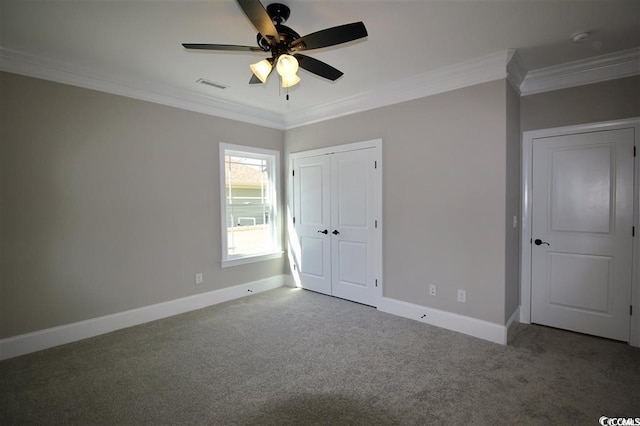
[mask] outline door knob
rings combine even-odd
[[[545,245],[549,246],[551,245],[547,242],[543,241],[540,239],[536,239],[535,241],[534,239],[534,244],[540,246],[538,245],[547,244]]]
[[[328,234],[328,230],[324,229],[326,230],[321,231],[317,231],[318,233],[322,233],[326,235]]]
[[[337,235],[340,233],[338,230],[334,230],[332,233],[332,234]]]

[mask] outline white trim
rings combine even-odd
[[[522,61],[520,56],[517,51],[514,50],[507,64],[507,79],[511,84],[514,89],[520,94],[520,88],[527,74],[527,70]]]
[[[277,275],[272,277],[234,286],[130,310],[87,320],[11,337],[0,340],[0,360],[6,359],[96,336],[114,331],[210,306],[283,286],[287,281],[287,275]]]
[[[377,162],[378,168],[375,179],[376,191],[376,201],[375,214],[378,220],[378,226],[376,230],[375,246],[374,249],[377,254],[374,264],[378,278],[378,284],[376,298],[378,307],[383,296],[384,280],[383,262],[384,258],[383,254],[384,248],[384,231],[383,202],[384,195],[383,186],[384,163],[383,158],[382,138],[372,141],[375,145],[375,157]]]
[[[241,265],[257,262],[276,259],[283,257],[284,251],[277,251],[277,252],[262,254],[239,257],[221,261],[221,267],[226,268]]]
[[[285,282],[284,286],[295,288],[297,287],[296,284],[294,277],[290,274],[287,274],[283,275],[285,278]]]
[[[86,67],[82,67],[47,58],[0,47],[0,70],[85,88],[118,95],[205,114],[282,130],[283,126],[283,119],[281,114],[254,107],[170,86],[150,83],[114,75],[106,75],[102,72]]]
[[[520,313],[520,308],[518,305],[506,323],[505,326],[507,330],[507,342],[508,342],[514,337],[515,333],[515,326],[519,323]]]
[[[373,148],[382,150],[382,139],[375,139],[366,141],[345,144],[310,150],[291,153],[289,155],[290,160],[301,158],[323,155],[339,152],[345,152]]]
[[[280,178],[281,171],[280,166],[280,151],[242,145],[230,144],[221,142],[219,145],[219,163],[220,177],[219,184],[220,188],[221,230],[221,267],[224,268],[261,261],[274,259],[282,257],[282,222],[280,208],[281,193]],[[236,154],[258,157],[260,156],[268,158],[272,163],[272,169],[269,175],[273,182],[271,198],[275,201],[273,208],[273,213],[271,220],[275,227],[273,238],[275,239],[276,245],[271,252],[253,254],[251,255],[228,255],[227,226],[226,220],[227,214],[226,210],[225,163],[225,151],[230,151]]]
[[[521,153],[521,197],[520,240],[521,244],[520,275],[520,322],[526,324],[530,324],[531,312],[531,246],[530,242],[531,236],[531,227],[529,222],[531,217],[532,173],[532,140],[528,131],[523,133]]]
[[[386,297],[382,297],[377,310],[411,319],[446,329],[465,334],[496,343],[504,345],[507,343],[507,327],[502,325],[432,308],[422,306]]]
[[[254,107],[165,85],[155,84],[116,75],[106,75],[104,71],[72,64],[40,56],[0,47],[0,70],[105,92],[225,118],[283,130],[406,101],[507,77],[507,64],[511,59],[515,51],[510,49],[427,72],[386,86],[376,90],[300,111],[283,114]]]
[[[518,320],[520,316],[520,307],[518,306],[513,312],[509,319],[507,321],[505,325],[507,328],[511,326],[515,323],[519,322]]]
[[[523,96],[571,87],[628,77],[640,74],[640,47],[614,53],[535,70],[528,72],[519,90]]]
[[[374,90],[302,110],[283,114],[166,85],[156,84],[117,75],[106,75],[104,71],[71,64],[45,57],[0,47],[0,70],[105,92],[220,117],[282,130],[286,130],[347,115],[505,78],[524,96],[532,94],[626,77],[639,75],[640,48],[636,48],[540,69],[527,72],[515,49],[509,49],[430,71],[395,82]]]
[[[522,151],[521,189],[522,193],[521,206],[522,215],[521,220],[521,242],[520,323],[530,323],[531,319],[531,245],[532,231],[531,227],[532,209],[531,199],[532,195],[532,174],[533,140],[541,138],[580,133],[634,127],[635,139],[635,146],[640,147],[640,118],[627,119],[537,130],[523,132]],[[633,263],[631,301],[635,312],[640,312],[640,245],[638,234],[633,241],[634,258]],[[636,229],[640,229],[639,213],[640,209],[640,155],[635,158],[634,207],[634,223]],[[630,345],[640,347],[640,314],[634,313],[631,319]]]
[[[293,212],[293,179],[292,172],[294,159],[332,154],[338,152],[345,152],[366,149],[374,149],[374,159],[377,163],[377,172],[374,181],[376,197],[374,214],[379,224],[375,232],[374,250],[376,254],[374,264],[375,272],[378,282],[376,290],[374,306],[378,307],[378,302],[382,299],[384,282],[383,277],[383,228],[384,224],[383,215],[383,193],[382,176],[383,170],[382,147],[382,138],[365,141],[345,144],[299,152],[289,154],[287,177],[287,216],[286,235],[290,272],[292,279],[292,286],[301,287],[298,271],[292,268],[297,267],[289,235],[295,233],[295,227],[292,222]]]
[[[507,77],[507,64],[515,52],[513,48],[467,61],[434,70],[398,81],[389,84],[373,91],[360,94],[333,102],[320,105],[307,109],[289,113],[284,117],[285,129],[290,129],[351,114],[425,97]]]

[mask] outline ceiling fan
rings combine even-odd
[[[282,24],[290,17],[290,9],[285,5],[278,3],[270,4],[265,8],[259,0],[236,0],[247,17],[258,31],[257,38],[257,46],[228,45],[224,44],[204,44],[182,43],[186,49],[226,51],[270,52],[272,56],[250,66],[253,73],[249,84],[266,83],[275,63],[276,69],[282,80],[282,87],[287,88],[296,84],[301,80],[297,75],[298,66],[321,77],[334,81],[341,77],[343,73],[337,69],[321,61],[297,52],[337,45],[362,38],[368,35],[365,25],[361,22],[357,22],[324,29],[301,37],[297,32]]]

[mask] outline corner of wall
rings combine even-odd
[[[508,321],[510,315],[519,304],[520,298],[520,224],[521,220],[520,207],[521,190],[520,186],[521,164],[520,97],[518,93],[508,82],[506,88],[506,168],[505,237],[505,276],[504,321]]]

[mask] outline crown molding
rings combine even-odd
[[[571,87],[595,83],[633,76],[640,75],[640,47],[627,50],[571,62],[564,64],[534,70],[527,73],[520,87],[520,91],[523,96]]]
[[[0,47],[0,70],[124,96],[215,116],[283,130],[428,96],[507,77],[507,65],[515,55],[515,50],[506,50],[432,71],[395,82],[376,90],[296,112],[289,112],[285,115],[268,111],[248,105],[236,103],[164,85],[158,85],[114,75],[107,75],[94,69],[73,65],[56,60]]]
[[[105,92],[266,127],[285,130],[407,101],[425,97],[495,80],[506,79],[522,96],[632,76],[640,74],[640,47],[623,51],[527,72],[517,51],[512,48],[471,60],[427,72],[388,84],[375,90],[297,111],[292,111],[282,114],[165,85],[160,85],[116,75],[107,75],[95,69],[73,65],[56,60],[0,47],[0,70]]]
[[[527,74],[527,70],[524,65],[522,61],[520,56],[516,50],[513,50],[513,53],[509,59],[507,65],[507,79],[511,84],[514,89],[519,93],[521,93],[520,88]]]
[[[250,106],[192,92],[165,85],[158,85],[123,77],[112,75],[107,76],[93,69],[69,64],[48,58],[25,53],[0,47],[0,70],[95,90],[164,105],[271,128],[283,130],[283,119],[281,114]]]
[[[412,100],[450,91],[507,77],[507,65],[514,55],[515,50],[510,49],[431,71],[391,83],[376,90],[324,104],[307,109],[288,113],[285,117],[285,129],[290,129],[377,108]]]

